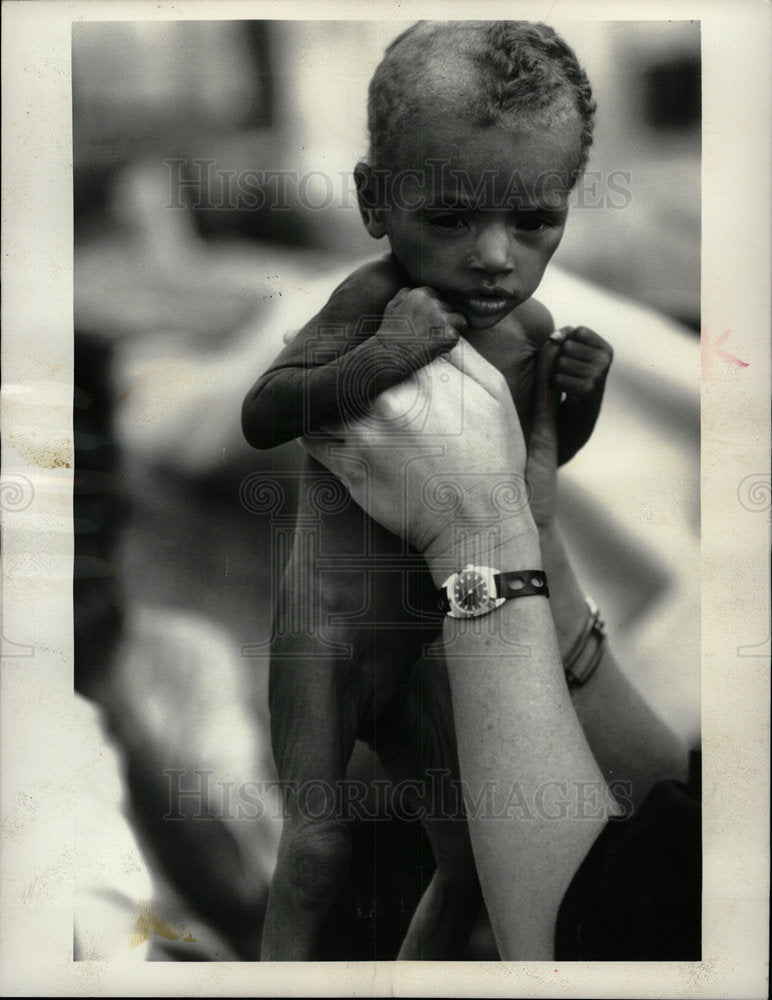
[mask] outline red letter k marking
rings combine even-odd
[[[701,340],[701,361],[702,377],[706,379],[710,370],[710,359],[711,355],[716,355],[732,363],[741,367],[748,367],[749,363],[743,361],[726,351],[722,349],[721,345],[726,341],[730,334],[728,329],[711,344],[704,330],[702,333]]]

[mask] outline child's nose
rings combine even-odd
[[[510,273],[514,267],[513,244],[512,237],[506,224],[492,224],[483,228],[478,235],[471,264],[474,269],[490,274],[501,274]]]

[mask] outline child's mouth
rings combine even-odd
[[[497,288],[485,289],[474,289],[464,295],[464,302],[468,309],[483,316],[489,316],[507,310],[511,310],[518,303],[515,296],[503,289]]]
[[[467,301],[469,307],[474,311],[483,314],[491,315],[508,308],[510,304],[510,300],[506,299],[470,298]]]

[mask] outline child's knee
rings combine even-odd
[[[299,904],[310,910],[328,907],[334,900],[346,876],[351,853],[351,841],[349,831],[345,823],[333,816],[308,822],[307,818],[298,816],[288,829],[282,851],[287,873],[293,880],[293,894]]]

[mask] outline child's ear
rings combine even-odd
[[[382,238],[386,233],[386,228],[384,222],[384,210],[382,193],[376,173],[369,164],[361,161],[355,165],[354,172],[359,207],[365,227],[370,235],[377,239]]]

